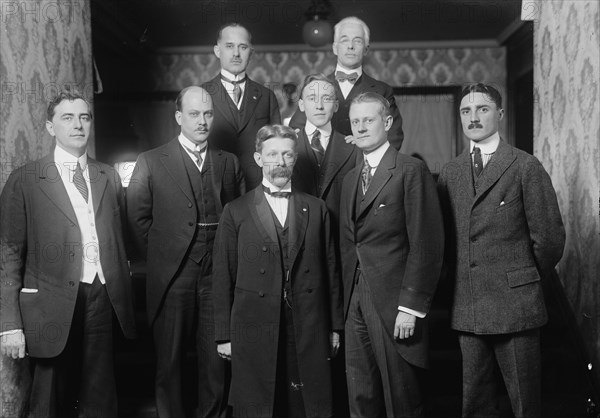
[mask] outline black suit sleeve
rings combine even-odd
[[[129,231],[131,232],[135,257],[140,259],[145,260],[147,255],[148,237],[148,233],[153,222],[152,209],[153,205],[152,182],[149,166],[144,154],[139,156],[127,192],[127,214]]]
[[[399,110],[396,103],[394,94],[393,90],[390,86],[386,84],[387,87],[384,96],[388,101],[390,105],[390,111],[393,118],[393,123],[388,134],[388,139],[391,145],[399,151],[403,142],[404,136],[402,126],[402,118]]]

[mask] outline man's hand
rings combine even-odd
[[[355,139],[353,135],[348,135],[346,136],[345,137],[345,142],[349,144],[355,145]]]
[[[405,339],[410,337],[414,335],[415,330],[416,316],[407,313],[400,310],[396,318],[394,330],[394,338],[401,339]]]
[[[339,333],[335,332],[331,332],[329,337],[330,341],[330,355],[329,359],[335,358],[338,352],[340,345],[340,337]]]
[[[228,343],[222,343],[217,345],[217,350],[220,357],[226,360],[231,361],[231,342],[226,342]]]
[[[2,335],[0,338],[0,343],[1,351],[2,355],[5,355],[14,359],[21,358],[25,358],[25,339],[24,335],[23,330],[16,330],[18,331],[13,333]]]

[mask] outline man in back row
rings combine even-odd
[[[336,71],[328,76],[334,84],[339,106],[332,120],[332,129],[346,136],[353,136],[349,116],[349,111],[352,100],[362,93],[367,92],[377,93],[388,100],[393,123],[388,134],[388,140],[393,147],[399,150],[403,142],[402,119],[394,98],[393,90],[388,84],[374,79],[364,72],[362,62],[368,51],[370,39],[370,31],[366,23],[356,17],[346,17],[334,26],[334,41],[332,47],[334,53],[337,57]],[[290,122],[291,127],[303,130],[306,120],[305,114],[300,110],[295,113]],[[349,138],[348,142],[354,142],[353,138]]]
[[[272,91],[248,78],[246,70],[253,52],[251,41],[251,35],[247,29],[238,23],[233,23],[222,26],[218,33],[217,43],[214,47],[214,53],[220,61],[221,69],[220,74],[201,86],[211,95],[214,106],[214,124],[209,141],[214,146],[234,154],[239,158],[248,189],[256,187],[262,181],[262,173],[254,161],[254,147],[256,134],[261,127],[268,124],[277,124],[281,122],[277,99]]]

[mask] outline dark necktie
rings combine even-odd
[[[263,185],[263,188],[264,192],[274,197],[288,198],[291,196],[291,192],[287,191],[271,191],[269,187]]]
[[[473,151],[473,166],[474,172],[477,177],[479,177],[479,176],[483,170],[483,162],[480,148],[474,146]]]
[[[312,136],[311,143],[311,147],[313,150],[316,156],[319,166],[320,166],[324,157],[325,151],[322,145],[320,140],[321,136],[321,132],[317,129],[316,129]]]
[[[336,81],[339,82],[347,81],[353,84],[356,82],[359,77],[357,72],[353,72],[349,74],[341,71],[336,71],[335,76]]]
[[[242,93],[242,91],[240,85],[246,81],[246,77],[236,81],[231,80],[225,76],[221,75],[221,79],[233,85],[233,100],[236,105],[239,103]]]
[[[365,194],[370,184],[372,179],[372,175],[371,172],[372,168],[369,164],[367,159],[365,157],[363,167],[361,172],[362,182],[362,188],[363,194]]]
[[[201,152],[205,150],[203,149],[199,151],[193,150],[189,148],[184,146],[188,152],[189,151],[196,159],[196,163],[198,167],[201,167],[202,161]]]
[[[73,182],[76,187],[83,197],[86,203],[88,202],[88,190],[87,185],[83,176],[81,165],[78,162],[74,172],[73,178]]]

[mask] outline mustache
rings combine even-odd
[[[279,177],[290,178],[292,174],[292,169],[289,167],[272,167],[271,166],[270,171],[272,177]]]
[[[468,129],[480,128],[484,128],[483,127],[481,124],[477,123],[472,123],[468,125]]]

